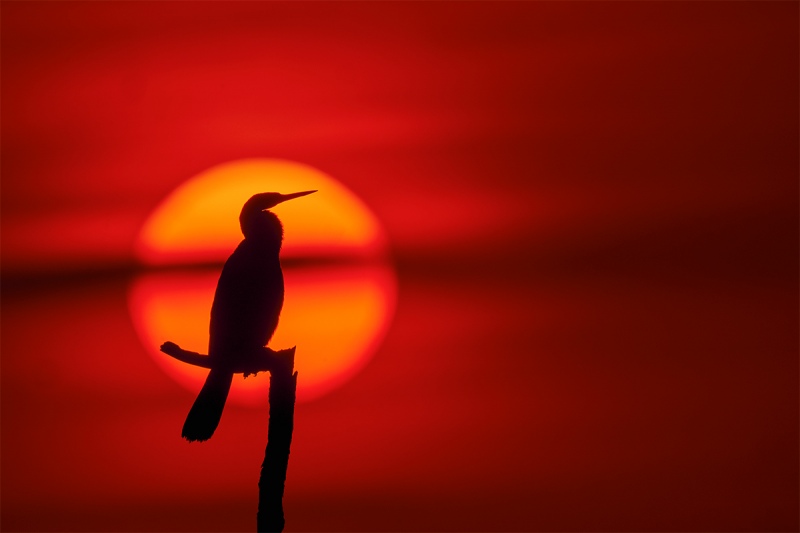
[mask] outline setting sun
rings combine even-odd
[[[141,229],[137,250],[142,261],[153,267],[179,265],[182,270],[150,271],[134,279],[128,295],[132,320],[146,350],[166,373],[194,392],[199,389],[209,371],[177,361],[158,350],[161,343],[170,340],[189,350],[206,353],[208,344],[208,321],[220,268],[192,269],[193,264],[222,263],[242,239],[237,217],[245,201],[255,193],[271,191],[288,192],[317,189],[319,193],[278,206],[275,211],[286,228],[282,256],[307,259],[309,266],[284,269],[286,300],[277,329],[268,346],[276,350],[298,346],[295,367],[299,373],[298,401],[312,400],[342,384],[367,363],[388,328],[394,306],[395,282],[393,270],[386,259],[385,237],[377,219],[355,195],[334,179],[305,165],[278,160],[249,159],[216,166],[181,185],[159,205]],[[229,399],[238,404],[262,405],[266,397],[266,380],[236,375]],[[334,264],[314,264],[316,259],[347,258]]]

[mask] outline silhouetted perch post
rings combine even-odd
[[[285,524],[282,504],[293,429],[293,416],[296,397],[297,373],[293,371],[294,348],[292,348],[290,356],[283,360],[282,364],[271,370],[270,376],[268,441],[259,479],[259,501],[257,517],[257,532],[282,532]]]
[[[285,524],[282,502],[283,497],[293,430],[293,420],[298,373],[294,371],[295,348],[277,351],[265,347],[243,355],[233,368],[234,373],[242,373],[246,376],[264,371],[270,371],[268,440],[259,480],[259,501],[257,515],[257,529],[258,533],[269,532],[282,532]],[[205,368],[211,368],[211,362],[208,355],[185,350],[173,342],[166,342],[161,347],[161,351],[182,362]]]

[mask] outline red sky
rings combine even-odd
[[[798,4],[793,2],[613,3],[500,2],[292,3],[2,2],[2,14],[2,523],[4,531],[253,530],[258,469],[266,440],[266,410],[229,406],[214,440],[191,446],[178,437],[193,395],[166,376],[146,353],[128,316],[128,288],[141,269],[134,257],[135,237],[150,212],[174,187],[211,166],[245,157],[276,157],[308,164],[339,179],[369,205],[386,229],[398,277],[397,309],[385,339],[369,364],[347,384],[314,402],[298,405],[285,502],[288,530],[786,531],[798,529],[798,116]]]

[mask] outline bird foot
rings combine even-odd
[[[234,372],[242,372],[244,376],[255,375],[259,372],[268,371],[273,374],[278,373],[287,373],[291,374],[293,368],[295,348],[286,349],[277,351],[264,347],[255,353],[240,365],[235,368]]]

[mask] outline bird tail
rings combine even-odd
[[[224,370],[212,369],[209,374],[188,415],[182,430],[182,437],[190,441],[206,441],[212,436],[220,421],[227,397],[233,378],[233,374]]]

